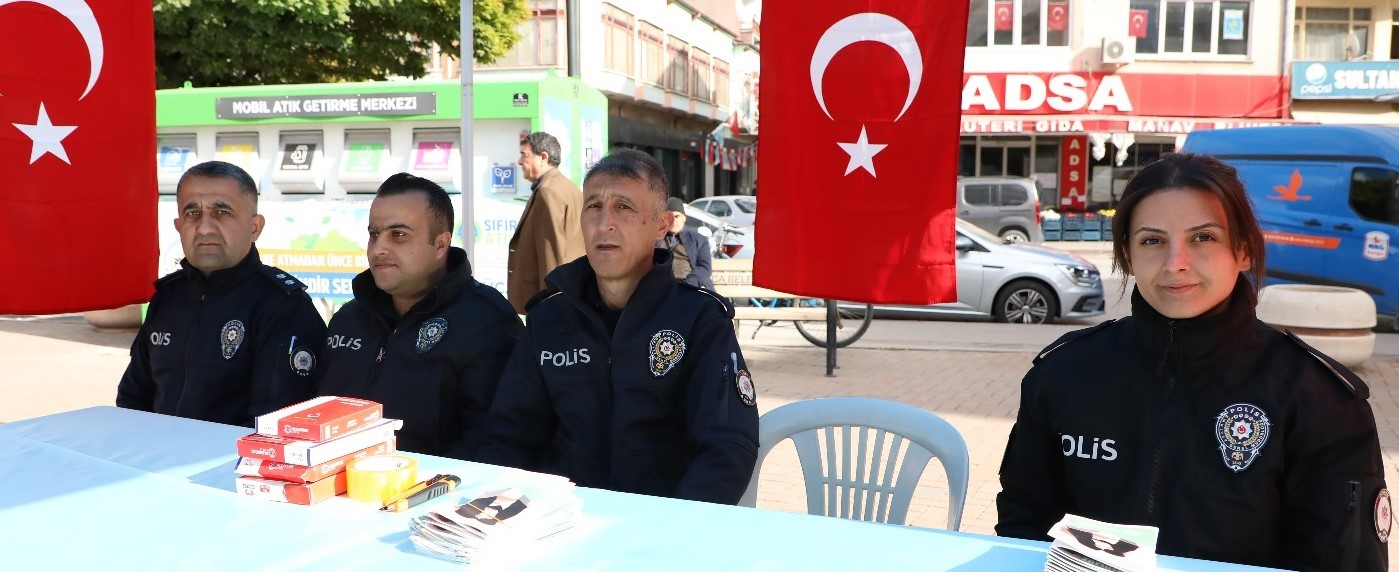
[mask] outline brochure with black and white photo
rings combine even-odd
[[[551,476],[547,479],[532,479],[528,487],[518,487],[505,483],[483,487],[478,493],[464,495],[454,504],[440,506],[412,519],[410,523],[410,540],[416,549],[425,554],[459,563],[469,563],[507,555],[514,550],[523,549],[530,543],[573,527],[580,518],[582,502],[574,493],[574,484],[566,479]]]
[[[1045,568],[1046,572],[1147,572],[1156,570],[1156,545],[1159,531],[1156,527],[1118,524],[1104,522],[1069,514],[1054,525],[1048,533],[1054,540],[1051,546]]]

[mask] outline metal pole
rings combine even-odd
[[[827,358],[827,364],[826,377],[834,377],[834,371],[837,367],[836,361],[837,337],[836,330],[838,322],[836,300],[826,299],[825,301],[827,309],[827,344],[826,348]]]
[[[460,37],[461,119],[460,137],[461,143],[461,161],[462,201],[460,227],[463,231],[463,245],[469,261],[474,264],[474,190],[473,97],[474,39],[473,33],[474,17],[474,0],[461,0]]]
[[[581,78],[580,56],[581,50],[580,31],[581,25],[580,0],[566,0],[567,35],[567,72],[570,77]]]

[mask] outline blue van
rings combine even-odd
[[[1290,125],[1282,126],[1198,131],[1189,134],[1181,151],[1214,155],[1237,168],[1252,200],[1267,243],[1266,257],[1268,282],[1316,284],[1348,287],[1365,291],[1374,298],[1379,315],[1395,320],[1389,325],[1399,328],[1399,251],[1392,239],[1399,235],[1399,127],[1371,125]]]

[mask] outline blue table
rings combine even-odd
[[[462,570],[460,566],[417,554],[407,540],[407,521],[427,506],[392,515],[341,497],[308,507],[240,497],[233,492],[234,440],[250,429],[107,407],[96,407],[0,425],[0,561],[5,569],[198,570],[388,570]],[[573,529],[544,541],[519,557],[490,563],[491,570],[949,570],[1042,571],[1048,547],[1045,543],[675,500],[579,488],[585,521]],[[464,477],[462,488],[436,502],[455,501],[491,481],[510,475],[528,492],[532,473],[417,454],[421,474],[448,472]],[[1160,570],[1259,570],[1254,568],[1162,556]]]

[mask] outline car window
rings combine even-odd
[[[756,212],[756,200],[751,198],[741,198],[733,200],[736,206],[741,212],[752,214]]]
[[[1028,192],[1023,185],[1013,184],[1000,184],[1000,200],[999,204],[1002,206],[1020,206],[1027,202],[1029,197]]]
[[[1399,173],[1385,169],[1369,168],[1356,168],[1353,172],[1349,201],[1353,211],[1363,219],[1379,222],[1399,224],[1399,186],[1395,186],[1399,179]]]
[[[996,245],[1005,241],[1001,238],[979,227],[959,219],[959,223],[955,227],[957,233],[976,238]]]
[[[713,201],[706,207],[706,211],[716,216],[723,217],[731,215],[731,210],[725,202],[721,201]]]
[[[992,198],[993,185],[989,184],[966,184],[963,193],[965,202],[970,205],[989,206],[993,204]]]

